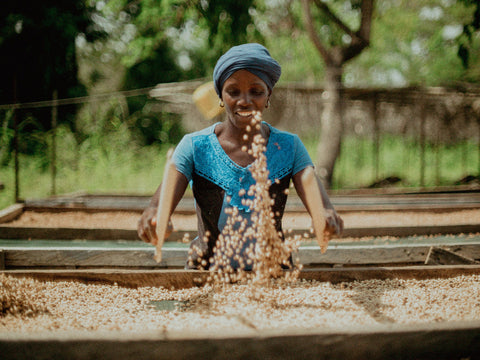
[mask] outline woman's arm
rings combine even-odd
[[[339,236],[342,234],[344,226],[343,221],[337,213],[334,208],[324,187],[321,182],[315,174],[316,181],[320,190],[322,197],[323,204],[319,204],[319,206],[323,206],[325,210],[325,215],[326,225],[324,235],[329,238],[333,236]],[[301,181],[302,175],[305,171],[305,169],[300,171],[293,176],[293,183],[295,187],[296,191],[298,195],[311,215],[311,209],[309,209],[308,204],[306,200],[306,192]]]
[[[160,195],[161,185],[160,185],[153,196],[148,207],[144,210],[138,223],[137,230],[138,235],[143,241],[151,243],[155,245],[158,240],[156,233],[156,219],[157,211]],[[183,196],[188,185],[188,180],[182,173],[176,170],[175,175],[175,180],[174,195],[171,209],[170,210],[170,217]],[[165,237],[169,236],[174,229],[169,221],[169,227]]]

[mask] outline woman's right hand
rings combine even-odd
[[[148,207],[142,214],[138,222],[137,229],[138,236],[145,242],[150,243],[156,246],[158,239],[156,232],[156,224],[157,208],[153,207]],[[171,222],[169,219],[168,226],[166,231],[165,238],[167,238],[173,231],[173,227]]]
[[[137,233],[141,240],[148,243],[156,244],[158,240],[156,233],[156,217],[157,209],[153,207],[149,207],[145,209],[140,218],[137,225]]]
[[[161,185],[160,185],[153,196],[149,206],[145,209],[140,218],[137,225],[137,232],[139,237],[145,242],[157,245],[158,239],[156,232],[157,218],[158,204],[160,199]],[[173,212],[184,193],[188,185],[188,180],[183,174],[176,170],[176,173],[173,203],[171,213]],[[170,217],[170,215],[164,239],[168,238],[173,231],[173,226]]]

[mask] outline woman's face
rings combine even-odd
[[[253,116],[253,111],[263,112],[265,108],[270,95],[270,91],[265,82],[255,75],[246,70],[242,69],[237,71],[230,76],[225,82],[222,89],[222,97],[228,119],[233,125],[239,128],[244,128],[251,123]]]

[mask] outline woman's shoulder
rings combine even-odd
[[[212,134],[213,133],[215,128],[219,123],[216,123],[200,130],[194,131],[184,136],[187,137],[193,137],[191,138],[202,136],[208,136]]]
[[[274,136],[275,137],[284,139],[286,141],[295,142],[300,141],[300,139],[297,134],[285,130],[281,130],[267,123],[266,123],[268,126],[270,130],[270,136]]]

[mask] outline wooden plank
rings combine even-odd
[[[5,268],[5,255],[4,250],[0,249],[0,270],[4,270]]]
[[[34,267],[142,267],[184,267],[187,257],[187,250],[183,248],[175,249],[169,248],[161,262],[157,263],[153,258],[154,254],[154,247],[142,249],[136,248],[109,249],[95,248],[97,249],[73,248],[50,248],[46,249],[38,248],[20,248],[4,249],[5,255],[5,268]]]
[[[140,241],[136,230],[130,229],[102,228],[62,228],[32,227],[26,227],[4,226],[0,225],[0,239],[37,239],[60,240],[136,240]],[[177,230],[172,233],[168,239],[168,241],[177,242],[182,240],[186,234],[191,234],[196,232],[194,231],[189,231]]]
[[[477,359],[480,352],[480,322],[470,322],[435,324],[380,326],[341,331],[303,330],[267,330],[261,331],[249,330],[241,332],[235,330],[203,333],[163,331],[149,332],[113,332],[109,333],[81,332],[24,335],[8,334],[0,338],[0,350],[3,360],[58,359],[75,359],[79,360],[96,358],[100,359],[147,360],[178,359],[255,359],[350,359],[354,360],[361,359]]]
[[[433,359],[476,358],[480,347],[478,340],[480,328],[477,323],[461,326],[452,326],[398,327],[358,332],[329,332],[321,333],[296,331],[291,333],[271,332],[243,334],[228,333],[214,334],[209,336],[190,333],[182,334],[170,333],[140,336],[136,334],[94,335],[89,336],[77,334],[77,337],[54,339],[42,337],[21,339],[1,339],[0,348],[6,359],[60,358],[91,359],[94,353],[96,358],[109,359],[188,359],[222,359],[227,353],[229,359],[372,359],[385,359],[389,358],[402,359]]]
[[[474,244],[470,245],[466,244],[459,246],[453,244],[449,244],[447,248],[451,251],[457,254],[470,258],[478,260],[480,259],[480,247],[479,247]]]
[[[132,267],[145,268],[184,267],[188,254],[188,249],[184,247],[175,248],[163,247],[164,257],[160,263],[156,263],[153,258],[154,252],[154,247],[140,248],[136,247],[128,248],[88,248],[81,247],[75,248],[50,247],[46,248],[36,247],[4,247],[5,268],[71,267]],[[299,262],[307,266],[323,266],[344,265],[353,266],[382,264],[423,264],[430,248],[428,245],[413,245],[394,246],[390,245],[374,246],[338,246],[330,249],[323,255],[318,247],[301,247],[298,253]],[[480,253],[480,244],[463,245],[471,252],[476,254]],[[458,244],[457,249],[463,249]]]
[[[6,223],[15,219],[23,213],[24,209],[24,204],[18,203],[10,206],[2,210],[0,210],[0,224],[2,223]]]
[[[480,191],[474,192],[434,193],[417,193],[403,194],[399,193],[387,195],[376,191],[358,195],[339,195],[333,194],[329,197],[338,212],[360,211],[397,211],[401,210],[416,211],[444,211],[454,209],[471,209],[480,208]],[[57,197],[41,199],[26,200],[25,207],[30,210],[54,208],[62,209],[105,210],[133,210],[142,211],[147,207],[150,200],[149,196],[84,195],[72,197]],[[302,202],[295,194],[291,194],[286,205],[286,212],[305,212],[306,210]],[[195,209],[193,198],[185,195],[177,206],[176,213],[194,213]]]
[[[179,289],[203,285],[209,275],[208,271],[164,269],[151,269],[147,270],[133,269],[88,269],[66,270],[62,269],[48,270],[5,270],[0,272],[14,277],[27,277],[43,281],[78,281],[88,283],[97,283],[114,284],[125,287],[156,286]],[[306,269],[301,271],[299,277],[301,279],[328,282],[335,284],[344,282],[361,281],[375,279],[383,280],[390,279],[413,279],[422,280],[438,278],[447,278],[480,274],[480,265],[473,265],[427,266],[374,267]]]
[[[0,238],[5,239],[38,239],[61,240],[79,239],[88,240],[139,240],[136,230],[124,229],[100,229],[78,228],[58,228],[36,227],[26,227],[0,226]]]
[[[75,207],[49,206],[34,206],[34,207],[26,205],[24,208],[24,212],[46,213],[50,213],[55,214],[69,212],[77,212],[90,214],[110,212],[122,212],[137,213],[139,217],[143,211],[143,209],[129,209],[114,207],[116,208],[104,208],[90,207],[86,208],[82,207]]]
[[[425,245],[413,246],[409,245],[405,246],[394,246],[390,245],[380,246],[366,246],[356,245],[354,246],[339,246],[335,248],[330,248],[326,253],[321,254],[320,249],[316,247],[301,247],[298,253],[299,263],[306,265],[316,265],[325,264],[334,265],[338,264],[351,265],[372,264],[423,263],[429,250],[429,245]]]
[[[345,228],[343,234],[344,237],[360,237],[373,236],[377,237],[386,236],[396,236],[401,237],[417,235],[428,236],[428,235],[449,234],[464,234],[480,232],[480,224],[464,224],[462,225],[457,225],[413,226],[407,226],[379,227]]]
[[[449,250],[450,249],[435,246],[431,246],[424,264],[429,265],[449,265],[472,264],[480,264],[480,262],[477,262],[475,259],[468,257],[462,255]]]
[[[133,288],[145,286],[152,287],[160,287],[180,289],[193,287],[205,284],[207,278],[209,274],[205,271],[185,270],[176,270],[164,269],[160,270],[154,269],[146,270],[126,269],[86,269],[68,270],[58,269],[54,270],[7,270],[2,273],[16,277],[26,277],[35,279],[39,281],[77,281],[85,283],[107,284]]]
[[[381,280],[392,279],[402,279],[406,280],[411,279],[423,280],[441,278],[447,278],[461,276],[476,275],[480,274],[480,265],[453,265],[431,266],[423,265],[425,266],[397,266],[373,267],[314,269],[306,269],[301,272],[300,278],[308,280],[314,280],[318,281],[336,283],[377,279]]]
[[[39,239],[62,240],[76,239],[95,240],[140,240],[136,230],[132,229],[128,229],[72,228],[59,228],[31,227],[0,225],[0,238],[5,239]],[[367,227],[345,228],[342,237],[366,237],[370,236],[377,237],[389,236],[396,237],[404,237],[417,235],[422,236],[446,234],[461,234],[476,233],[480,232],[480,224],[466,224],[460,225],[422,226]],[[189,234],[191,239],[196,236],[196,230],[175,230],[166,241],[182,241],[185,235]],[[310,232],[310,229],[296,229],[292,231],[292,235],[302,235]]]

